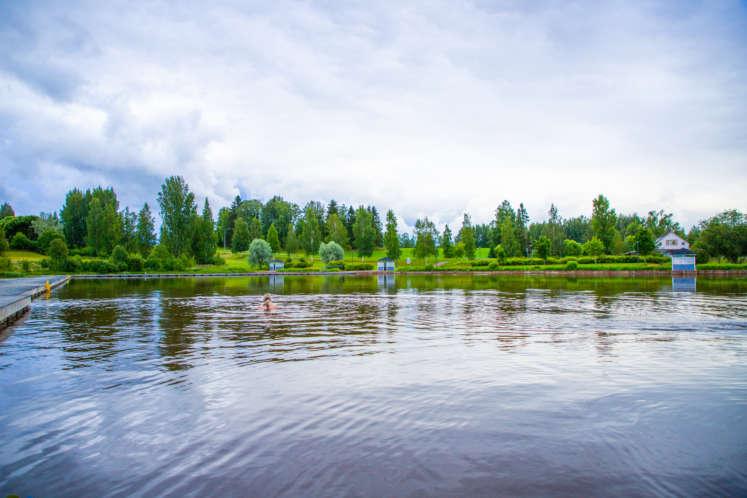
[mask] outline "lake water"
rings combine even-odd
[[[31,313],[0,342],[0,494],[44,496],[538,496],[747,496],[747,280],[591,279],[484,277],[284,277],[265,278],[185,279],[136,281],[76,281],[34,304]],[[258,310],[259,297],[271,291],[281,308],[271,315]]]

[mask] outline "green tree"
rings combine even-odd
[[[236,253],[246,251],[249,247],[251,239],[250,238],[249,228],[246,222],[241,218],[237,218],[234,224],[232,242],[232,252]]]
[[[113,248],[119,241],[121,234],[121,218],[118,212],[118,201],[112,188],[104,189],[98,187],[91,192],[87,192],[87,197],[89,197],[86,221],[87,235],[86,239],[87,245],[93,249],[97,255],[101,256],[109,254]]]
[[[386,231],[384,237],[384,244],[388,257],[394,260],[399,259],[401,253],[400,244],[397,228],[397,218],[392,210],[388,210],[386,214]]]
[[[440,244],[443,254],[444,258],[450,258],[454,257],[454,244],[452,238],[452,233],[447,223],[444,229],[441,239],[441,244]]]
[[[635,250],[640,254],[644,255],[651,254],[655,248],[655,242],[651,230],[644,226],[639,225],[635,234]]]
[[[429,256],[437,256],[436,244],[438,239],[438,232],[434,223],[426,217],[423,219],[417,219],[415,225],[416,241],[414,251],[414,255],[419,258],[425,258]],[[463,247],[464,243],[460,243]]]
[[[129,256],[128,252],[125,247],[121,245],[116,245],[112,251],[110,258],[111,263],[114,264],[118,271],[123,271],[127,269],[127,267]]]
[[[331,261],[342,260],[344,257],[344,251],[342,247],[334,241],[331,241],[327,243],[321,243],[319,247],[319,256],[325,263],[329,263]]]
[[[135,252],[137,249],[137,215],[135,212],[131,212],[127,206],[121,214],[122,226],[120,242],[125,247],[128,252]]]
[[[583,253],[587,255],[595,257],[604,254],[605,250],[603,242],[597,237],[593,237],[589,240],[583,244]]]
[[[609,254],[614,251],[614,243],[616,228],[616,220],[617,218],[615,210],[610,208],[609,201],[603,195],[599,195],[593,202],[593,209],[591,222],[592,234],[596,237],[603,243],[605,252]]]
[[[156,245],[157,239],[155,231],[155,222],[150,210],[149,206],[146,202],[138,214],[136,230],[136,240],[137,250],[146,258],[152,248]]]
[[[367,208],[371,215],[371,221],[375,234],[375,240],[374,244],[377,248],[383,245],[382,223],[377,209],[374,205]]]
[[[502,265],[505,263],[506,257],[506,252],[502,245],[503,244],[498,244],[495,248],[494,250],[495,256],[498,261],[499,264]]]
[[[565,235],[562,226],[562,220],[559,215],[558,208],[553,204],[551,204],[548,214],[548,220],[544,227],[544,235],[551,241],[550,254],[554,256],[559,256],[562,252]]]
[[[248,222],[250,237],[251,240],[258,239],[262,239],[262,229],[261,224],[258,218],[252,216]]]
[[[565,239],[563,243],[563,256],[578,256],[582,254],[583,250],[582,245],[576,241],[571,239]]]
[[[281,197],[275,196],[268,200],[263,207],[261,218],[263,233],[267,232],[271,224],[275,224],[278,231],[281,246],[286,248],[286,238],[288,235],[288,227],[292,227],[299,213],[299,209],[297,205],[286,201]]]
[[[160,242],[165,245],[172,255],[177,256],[191,253],[193,222],[197,216],[197,208],[194,196],[185,180],[180,176],[171,176],[165,180],[158,195],[158,200],[162,222]]]
[[[262,239],[253,239],[249,246],[249,253],[248,257],[250,264],[259,267],[268,263],[272,257],[272,249],[269,243]]]
[[[0,219],[6,218],[7,217],[11,217],[15,216],[15,213],[13,209],[9,203],[5,202],[0,207]]]
[[[0,227],[0,254],[1,254],[9,249],[9,243],[5,235],[4,229]]]
[[[287,253],[289,257],[294,253],[298,251],[300,247],[300,245],[293,226],[290,222],[286,230],[287,235],[285,243],[285,248]]]
[[[529,232],[528,234],[529,218],[528,213],[522,202],[516,212],[515,230],[516,238],[519,248],[519,252],[521,256],[527,256],[529,249]]]
[[[66,240],[69,247],[78,248],[85,246],[87,231],[86,223],[87,211],[87,205],[83,192],[76,188],[67,193],[64,204],[60,213],[63,224],[63,232]]]
[[[347,229],[337,213],[335,212],[328,216],[326,224],[328,229],[326,229],[328,241],[334,241],[343,247],[347,247],[349,243]]]
[[[203,208],[202,215],[194,220],[192,251],[198,264],[207,264],[213,262],[217,246],[213,217],[211,208],[206,197]]]
[[[463,219],[463,223],[459,235],[460,240],[464,244],[465,254],[468,259],[474,259],[475,257],[476,248],[474,232],[469,215],[465,212]]]
[[[37,239],[36,243],[38,248],[42,253],[47,254],[51,242],[55,239],[60,238],[64,239],[63,235],[60,231],[53,229],[48,228],[41,233]]]
[[[363,257],[372,255],[376,240],[376,231],[373,225],[372,213],[362,206],[355,211],[355,220],[353,229],[355,245],[359,256]]]
[[[319,245],[322,241],[322,235],[319,222],[319,218],[317,213],[312,206],[307,205],[304,215],[303,221],[300,234],[300,242],[302,247],[307,255],[313,254],[317,252]]]
[[[280,250],[280,245],[278,233],[275,227],[274,223],[272,223],[269,228],[267,234],[267,241],[270,245],[273,251],[276,252]]]
[[[522,256],[521,251],[521,246],[516,236],[516,232],[514,223],[511,217],[504,217],[499,229],[501,244],[508,257],[515,257]]]
[[[736,263],[741,256],[747,255],[747,219],[744,214],[736,210],[728,210],[700,223],[700,233],[695,245],[698,254],[714,257],[718,256],[726,258]]]
[[[551,241],[548,237],[543,235],[534,241],[533,248],[536,257],[546,260],[550,254],[551,248]]]
[[[64,269],[67,261],[68,253],[68,248],[65,242],[62,238],[57,238],[51,241],[48,251],[48,254],[50,258],[50,265],[53,270],[59,271]]]

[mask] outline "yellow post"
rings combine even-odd
[[[46,280],[44,285],[45,289],[45,297],[50,297],[52,288],[48,280]]]

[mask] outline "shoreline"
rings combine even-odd
[[[562,277],[684,277],[747,277],[747,270],[703,270],[692,272],[673,272],[669,270],[575,270],[571,271],[557,270],[514,270],[478,271],[390,271],[386,272],[374,270],[348,271],[316,271],[294,272],[271,272],[267,271],[223,273],[140,273],[118,274],[73,274],[69,276],[73,280],[103,280],[126,279],[148,279],[218,277],[259,277],[282,276],[332,276],[336,275],[361,276],[432,275],[445,275],[454,276],[467,275],[490,276],[539,276]]]

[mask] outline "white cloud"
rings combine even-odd
[[[265,199],[277,193],[298,202],[331,198],[392,208],[409,223],[422,214],[455,225],[467,209],[476,221],[486,221],[503,198],[526,204],[533,219],[543,219],[551,201],[567,216],[590,212],[591,198],[603,191],[620,211],[672,210],[687,225],[726,207],[746,208],[747,130],[747,13],[740,3],[681,4],[675,12],[667,3],[540,3],[404,3],[321,6],[279,2],[256,9],[228,2],[205,8],[200,4],[120,4],[84,3],[5,5],[0,29],[0,157],[4,178],[0,192],[20,211],[57,210],[67,189],[101,182],[114,184],[125,204],[153,203],[162,176],[182,173],[197,193],[222,206],[238,192]]]

